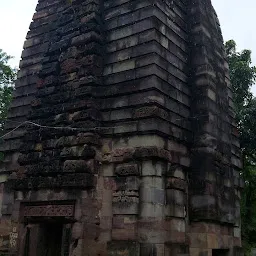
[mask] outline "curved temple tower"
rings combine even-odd
[[[0,166],[1,193],[0,254],[20,256],[163,256],[242,256],[240,230],[240,209],[239,202],[242,183],[238,175],[241,166],[239,145],[232,108],[232,100],[228,70],[219,23],[210,0],[39,0],[24,46],[13,100],[6,125],[6,134],[19,125],[18,129],[6,135],[0,149],[6,155]]]

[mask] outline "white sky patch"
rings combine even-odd
[[[212,3],[216,10],[219,17],[222,29],[224,40],[234,39],[237,42],[238,50],[244,49],[248,49],[252,50],[252,54],[253,64],[256,65],[256,34],[254,30],[254,25],[256,21],[255,11],[256,9],[256,0],[212,0]],[[9,54],[15,57],[11,62],[11,65],[18,67],[24,41],[38,0],[0,0],[0,32],[1,36],[0,43],[0,48]],[[256,86],[254,86],[253,91],[256,96]]]
[[[36,8],[37,0],[0,0],[0,33],[1,37],[0,42],[0,48],[6,52],[10,55],[15,58],[11,61],[11,65],[18,67],[21,54],[26,35],[31,21]]]
[[[255,25],[256,21],[255,11],[256,7],[256,0],[212,0],[212,3],[215,8],[219,18],[222,30],[223,36],[225,41],[232,39],[236,40],[237,46],[237,50],[248,49],[252,51],[252,59],[253,65],[256,65],[256,34],[254,30]],[[256,85],[254,85],[252,89],[255,96],[256,94]]]

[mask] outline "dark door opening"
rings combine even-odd
[[[228,254],[229,250],[227,249],[213,249],[212,252],[212,256],[228,256]]]
[[[38,242],[38,256],[61,256],[62,240],[62,235],[63,225],[61,224],[52,223],[49,223],[45,224],[41,224],[40,227],[41,232],[40,236],[41,238]]]
[[[45,223],[31,224],[27,225],[26,238],[23,256],[63,256],[69,255],[69,247],[71,224],[65,224],[57,222],[43,222]]]

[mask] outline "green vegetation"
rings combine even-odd
[[[16,77],[16,70],[10,67],[8,63],[11,58],[12,57],[8,55],[0,49],[0,134],[1,134],[3,130],[3,126],[7,116],[7,112],[11,101],[13,89],[13,84]]]
[[[250,251],[252,247],[256,247],[256,99],[252,94],[250,90],[256,79],[256,67],[252,66],[251,57],[251,50],[244,50],[237,53],[235,41],[231,40],[225,43],[225,47],[230,70],[230,75],[233,92],[233,96],[235,108],[236,120],[240,135],[240,140],[244,167],[241,173],[245,182],[245,187],[242,194],[241,210],[242,218],[242,233],[243,245],[246,251],[246,255],[250,255]]]
[[[0,136],[3,132],[3,128],[7,117],[7,113],[12,97],[12,93],[14,89],[13,84],[16,77],[16,70],[10,67],[8,63],[11,58],[12,57],[8,55],[0,49]],[[4,153],[0,152],[0,160],[4,159],[3,158],[3,154]]]

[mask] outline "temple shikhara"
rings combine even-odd
[[[243,183],[239,173],[241,168],[240,149],[234,116],[230,80],[219,22],[210,0],[39,0],[36,10],[25,41],[13,98],[5,128],[5,135],[0,147],[5,159],[0,163],[0,211],[0,255],[27,256],[241,256],[240,200]]]

